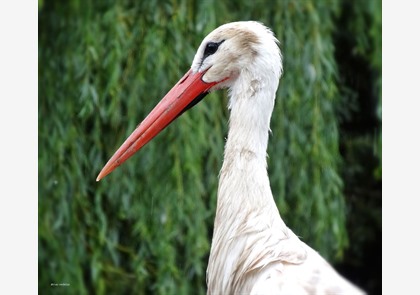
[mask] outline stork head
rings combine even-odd
[[[282,69],[280,52],[277,45],[278,41],[269,29],[260,23],[252,21],[230,23],[220,26],[208,35],[201,43],[194,58],[191,68],[165,96],[115,153],[104,167],[97,177],[97,181],[104,177],[124,162],[159,133],[163,129],[184,112],[193,106],[211,91],[223,88],[228,88],[232,91],[236,89],[246,89],[252,86],[252,81],[258,81],[268,87],[277,88]]]
[[[278,45],[278,41],[274,36],[270,29],[258,22],[252,21],[242,21],[225,24],[219,27],[206,36],[200,45],[194,58],[191,68],[192,72],[204,73],[202,80],[207,83],[219,82],[209,90],[233,87],[235,83],[240,76],[249,74],[255,76],[251,78],[263,78],[273,79],[278,81],[282,71],[281,56]]]

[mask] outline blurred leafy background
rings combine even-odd
[[[129,161],[99,183],[94,180],[103,165],[135,127],[189,67],[197,47],[208,33],[223,23],[240,20],[259,20],[271,28],[279,39],[284,57],[284,69],[271,124],[272,133],[269,143],[269,172],[272,188],[283,219],[301,239],[316,249],[343,274],[371,294],[381,294],[381,203],[382,188],[381,157],[381,0],[361,1],[329,0],[227,1],[195,0],[139,1],[39,0],[38,70],[39,92],[38,111],[39,145],[38,258],[39,294],[206,294],[205,275],[215,213],[218,173],[221,165],[228,118],[226,91],[212,93],[200,104],[182,116]],[[69,287],[53,287],[50,283],[69,283]]]

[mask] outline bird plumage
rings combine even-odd
[[[199,48],[192,65],[193,71],[208,71],[203,77],[207,82],[218,81],[228,76],[232,77],[221,87],[227,87],[229,91],[229,129],[219,183],[217,206],[212,243],[207,272],[208,294],[362,294],[362,292],[345,280],[316,252],[305,244],[289,229],[281,218],[273,198],[267,173],[266,155],[269,132],[269,124],[274,105],[276,91],[282,71],[282,62],[277,40],[269,29],[257,22],[236,22],[221,26],[207,36]],[[201,61],[203,48],[209,42],[215,42],[224,40],[216,53],[204,62]]]
[[[224,24],[205,37],[195,56],[190,70],[170,91],[124,143],[104,167],[97,179],[101,179],[122,163],[154,137],[164,128],[209,92],[223,88],[228,88],[230,114],[228,135],[225,147],[223,164],[220,172],[215,222],[207,273],[208,295],[235,294],[312,294],[316,295],[363,294],[365,293],[338,274],[318,253],[301,241],[286,225],[280,216],[271,191],[267,169],[267,147],[270,128],[269,126],[282,69],[281,55],[277,40],[270,29],[260,23],[251,21]]]

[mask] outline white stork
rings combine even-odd
[[[119,166],[186,110],[194,105],[210,92],[217,89],[228,88],[230,116],[229,129],[220,176],[214,231],[207,271],[208,294],[331,294],[364,294],[364,292],[341,276],[315,251],[300,240],[286,225],[280,215],[273,198],[267,173],[266,155],[269,132],[269,125],[279,81],[282,71],[282,62],[277,40],[270,29],[260,23],[252,21],[227,23],[214,30],[203,40],[194,58],[191,68],[169,92],[127,139],[108,162],[97,177],[98,181]]]

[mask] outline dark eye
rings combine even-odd
[[[223,40],[217,43],[215,42],[209,42],[206,46],[204,51],[203,60],[209,56],[215,53],[217,50],[220,44],[221,44],[225,41]]]

